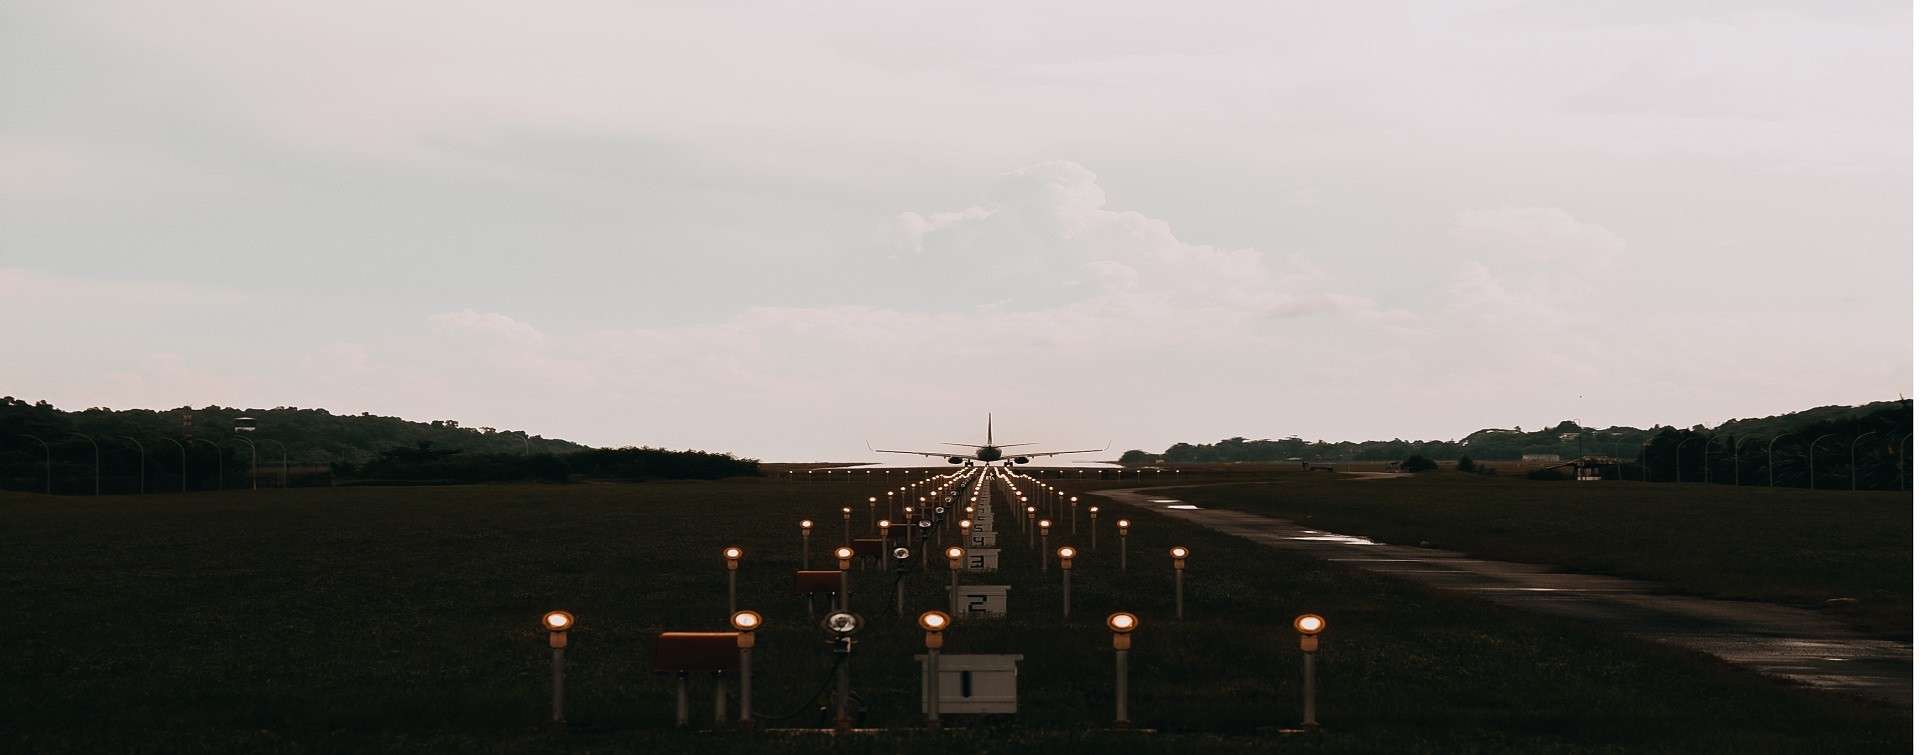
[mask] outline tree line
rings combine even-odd
[[[0,489],[91,494],[95,485],[97,447],[99,489],[107,493],[162,492],[248,487],[257,455],[259,485],[323,485],[371,481],[425,481],[470,482],[522,480],[558,481],[580,477],[607,479],[701,479],[758,473],[757,461],[720,454],[647,448],[601,449],[515,430],[464,426],[453,420],[422,422],[369,414],[334,414],[322,409],[205,407],[164,410],[94,408],[67,413],[43,401],[30,403],[10,396],[0,399]],[[255,428],[236,432],[236,424]]]
[[[1297,436],[1260,440],[1237,437],[1206,444],[1176,443],[1158,455],[1134,449],[1120,458],[1126,464],[1229,462],[1400,462],[1414,457],[1452,461],[1466,456],[1478,461],[1518,460],[1528,455],[1554,455],[1564,459],[1595,457],[1619,461],[1618,474],[1626,479],[1730,483],[1768,485],[1771,470],[1773,485],[1823,488],[1900,489],[1911,479],[1912,400],[1904,399],[1856,406],[1829,406],[1769,417],[1730,420],[1715,427],[1584,427],[1571,419],[1530,432],[1519,427],[1481,429],[1459,440],[1307,441]]]

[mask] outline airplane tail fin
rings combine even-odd
[[[992,420],[991,413],[989,413],[987,421],[987,445],[991,446],[993,443]]]

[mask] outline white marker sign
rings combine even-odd
[[[1011,587],[1006,585],[962,585],[958,587],[960,611],[968,618],[981,617],[1003,617],[1008,614],[1007,593]]]
[[[990,572],[997,571],[999,556],[998,548],[986,549],[968,550],[965,559],[965,567],[968,572]]]

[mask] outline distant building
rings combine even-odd
[[[1556,453],[1534,453],[1530,454],[1523,454],[1521,458],[1522,462],[1557,462],[1561,461],[1560,455]]]

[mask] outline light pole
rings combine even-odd
[[[1769,487],[1775,487],[1775,481],[1774,448],[1778,440],[1788,436],[1788,434],[1782,434],[1776,436],[1769,441],[1767,454],[1768,484]]]
[[[751,729],[753,725],[751,709],[751,663],[752,649],[755,644],[755,632],[763,623],[763,617],[757,612],[749,610],[735,612],[731,617],[730,622],[736,631],[736,645],[739,655],[739,674],[740,705],[739,724],[743,729]]]
[[[1040,543],[1039,551],[1040,559],[1040,570],[1043,574],[1047,572],[1048,556],[1048,535],[1050,531],[1051,520],[1043,519],[1038,522]]]
[[[735,546],[730,546],[722,550],[728,578],[728,611],[729,617],[737,612],[736,597],[737,572],[744,553],[743,549]]]
[[[130,436],[118,436],[121,438],[127,440],[135,445],[138,451],[139,461],[139,486],[138,490],[140,494],[144,494],[146,478],[145,471],[145,460],[146,454],[143,443]]]
[[[178,440],[169,437],[161,436],[161,439],[176,445],[180,452],[181,468],[181,492],[184,494],[188,492],[188,459],[185,445]]]
[[[257,445],[248,439],[235,436],[233,440],[246,443],[250,450],[250,464],[249,469],[250,489],[257,492],[258,486],[258,477],[257,470],[258,456]]]
[[[1703,439],[1703,483],[1710,484],[1711,480],[1711,469],[1710,465],[1711,441],[1714,435],[1710,434]]]
[[[926,707],[926,725],[931,731],[940,728],[940,713],[939,654],[943,645],[944,631],[951,626],[952,616],[937,610],[923,612],[918,619],[919,626],[925,631],[924,644],[926,651],[926,662],[923,674],[923,688]]]
[[[1911,483],[1907,460],[1907,451],[1912,435],[1911,431],[1896,445],[1897,463],[1897,469],[1901,470],[1900,476],[1902,488],[1909,487]]]
[[[1325,630],[1327,623],[1325,619],[1315,614],[1304,614],[1294,619],[1294,627],[1301,636],[1300,645],[1303,655],[1303,726],[1310,728],[1318,728],[1316,690],[1314,668],[1314,661],[1319,645],[1318,635]]]
[[[1857,491],[1857,445],[1860,440],[1873,435],[1879,434],[1878,431],[1871,431],[1857,436],[1849,445],[1849,466],[1850,490]]]
[[[949,609],[954,616],[960,616],[960,599],[958,591],[959,575],[962,569],[965,556],[965,549],[959,546],[950,546],[945,549],[944,553],[949,563]]]
[[[574,625],[574,617],[566,611],[550,611],[542,617],[542,625],[549,633],[550,646],[552,650],[552,683],[551,722],[559,723],[564,721],[564,699],[565,665],[564,656],[569,631]]]
[[[1070,620],[1071,608],[1071,578],[1073,561],[1078,552],[1071,546],[1063,546],[1058,549],[1057,554],[1060,560],[1060,567],[1062,575],[1062,615],[1063,621]]]
[[[284,444],[279,441],[268,438],[258,438],[259,442],[265,442],[270,443],[279,448],[281,456],[281,488],[286,490],[289,486],[288,461],[287,449]]]
[[[1695,438],[1688,436],[1683,438],[1676,444],[1675,451],[1675,478],[1674,482],[1678,484],[1682,482],[1680,472],[1681,468],[1681,450],[1687,442]]]
[[[217,481],[218,489],[224,491],[224,450],[217,444],[203,438],[190,438],[186,439],[188,443],[196,442],[205,443],[216,451],[217,472]]]
[[[1181,546],[1175,546],[1168,551],[1173,563],[1176,606],[1176,620],[1184,620],[1184,607],[1183,588],[1186,559],[1191,554],[1188,548]]]
[[[1128,679],[1127,662],[1131,644],[1130,635],[1137,627],[1139,622],[1135,615],[1125,612],[1115,612],[1107,618],[1107,626],[1112,634],[1112,642],[1116,657],[1115,668],[1116,677],[1115,698],[1115,727],[1120,728],[1128,728],[1131,724],[1128,709]]]
[[[97,496],[100,494],[100,455],[98,443],[88,435],[77,432],[69,432],[68,436],[79,437],[89,442],[93,449],[93,494]]]
[[[42,445],[45,458],[45,493],[51,495],[52,472],[51,471],[51,454],[50,445],[44,440],[35,435],[22,433],[21,436],[35,441]]]
[[[1815,464],[1815,451],[1819,442],[1825,438],[1834,437],[1831,433],[1818,436],[1809,444],[1807,449],[1808,457],[1808,468],[1809,478],[1808,485],[1809,491],[1816,488],[1815,482],[1817,478],[1817,468]]]
[[[1741,448],[1744,443],[1750,440],[1754,440],[1753,435],[1745,438],[1738,438],[1736,442],[1733,460],[1734,470],[1734,483],[1737,488],[1741,483],[1741,465],[1742,457]]]

